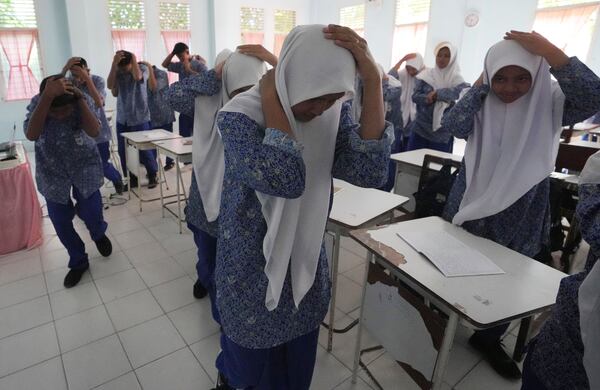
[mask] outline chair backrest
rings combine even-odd
[[[441,216],[446,203],[447,197],[453,185],[459,169],[461,165],[461,162],[446,158],[430,155],[425,155],[419,181],[418,190],[415,194],[416,205],[415,210],[415,214],[417,218],[421,218],[431,216]]]
[[[566,169],[579,172],[582,171],[589,157],[600,150],[598,146],[593,145],[597,143],[580,141],[575,143],[562,143],[559,145],[559,149],[555,165],[555,170],[560,172],[562,169]]]

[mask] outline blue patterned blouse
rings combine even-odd
[[[109,124],[104,110],[104,106],[97,107],[90,94],[89,89],[86,84],[79,84],[78,87],[81,91],[86,93],[86,94],[90,95],[91,106],[92,110],[100,122],[101,126],[100,135],[94,139],[97,144],[104,143],[110,141],[112,137],[111,129]],[[102,77],[95,75],[91,75],[92,80],[95,87],[98,92],[104,101],[106,98],[106,87],[104,79]]]
[[[417,110],[416,118],[409,126],[409,133],[414,132],[424,138],[432,142],[441,143],[447,143],[453,135],[446,129],[443,126],[434,132],[432,129],[434,106],[436,104],[427,104],[426,99],[427,95],[435,89],[423,80],[417,79],[412,97],[413,102],[415,102]],[[461,91],[470,85],[466,83],[462,83],[455,87],[451,88],[437,89],[437,100],[449,103],[451,107],[459,97]]]
[[[500,244],[530,257],[537,255],[549,239],[550,220],[549,199],[550,182],[548,178],[532,186],[531,190],[505,210],[495,215],[480,219],[463,223],[462,227],[473,234],[490,239]],[[576,58],[572,58],[564,68],[550,70],[557,80],[566,98],[562,123],[566,125],[579,122],[591,116],[600,106],[600,79],[585,65]],[[473,130],[475,114],[481,109],[482,103],[489,92],[489,86],[472,87],[455,106],[443,116],[442,127],[458,138],[467,139]],[[459,174],[449,195],[443,217],[450,222],[459,209],[466,187],[464,159]]]
[[[167,66],[168,71],[176,73],[179,75],[179,81],[182,81],[187,78],[195,76],[195,74],[187,73],[184,68],[182,62],[172,62]],[[190,65],[191,65],[191,69],[200,74],[207,71],[207,67],[201,62],[197,60],[191,60]]]
[[[117,123],[128,126],[134,126],[150,122],[151,119],[148,104],[148,98],[147,83],[149,75],[147,67],[143,64],[139,64],[140,70],[142,74],[142,79],[136,81],[131,73],[118,71],[116,79],[118,85],[117,108]]]
[[[284,198],[300,197],[304,190],[304,165],[301,155],[301,145],[278,129],[264,129],[247,116],[239,113],[221,112],[218,117],[218,125],[222,135],[225,148],[225,175],[219,222],[219,235],[215,278],[217,290],[217,304],[225,334],[236,343],[247,348],[270,348],[284,343],[315,330],[327,313],[330,296],[330,282],[328,264],[324,247],[322,248],[314,283],[298,308],[294,306],[289,273],[285,282],[278,307],[269,312],[264,305],[268,281],[264,272],[265,262],[262,248],[267,227],[255,191]],[[351,106],[346,103],[343,107],[336,144],[333,176],[364,187],[379,187],[386,179],[391,143],[393,139],[392,128],[389,122],[381,140],[362,140],[359,135],[359,125],[353,123],[351,117]]]
[[[104,181],[102,164],[95,140],[87,135],[80,125],[80,108],[76,106],[72,115],[66,120],[58,120],[48,117],[45,122],[43,132],[35,142],[36,174],[36,181],[38,190],[47,200],[61,204],[68,204],[72,185],[76,187],[83,196],[87,198],[102,186]],[[39,95],[35,95],[27,108],[27,114],[23,126],[26,132],[32,113],[39,103]],[[83,94],[90,108],[94,104],[88,96]]]
[[[584,271],[565,278],[561,281],[556,304],[553,309],[552,315],[546,322],[540,332],[531,343],[529,360],[531,368],[538,379],[550,390],[574,389],[581,390],[586,390],[590,388],[583,363],[584,346],[582,342],[579,318],[578,293],[580,286],[600,255],[600,185],[594,184],[580,185],[577,212],[583,237],[590,244],[591,250]]]
[[[388,82],[384,81],[383,84],[383,95],[386,112],[385,119],[394,126],[394,132],[395,138],[391,152],[393,153],[397,153],[401,151],[403,136],[403,129],[404,125],[403,123],[401,101],[402,87],[393,87],[389,86]]]
[[[174,122],[175,120],[174,110],[169,105],[166,96],[169,88],[169,84],[167,72],[159,69],[155,66],[152,66],[156,81],[156,88],[153,92],[148,86],[148,104],[150,112],[152,128],[159,128]]]

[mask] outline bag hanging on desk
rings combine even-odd
[[[442,166],[439,172],[434,172],[430,174],[424,183],[420,183],[418,192],[414,193],[416,203],[415,210],[415,214],[416,218],[423,218],[433,216],[442,216],[443,211],[447,201],[448,196],[458,174],[458,169],[452,172],[453,165],[448,164]]]

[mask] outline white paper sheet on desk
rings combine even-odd
[[[152,130],[154,131],[149,131],[143,135],[147,138],[147,139],[152,140],[164,138],[165,135],[163,131],[161,130]]]
[[[456,238],[445,231],[431,232],[422,232],[415,231],[407,232],[397,233],[399,237],[406,241],[411,247],[427,258],[447,277],[487,275],[503,274],[506,273],[490,259],[480,252],[468,246]]]

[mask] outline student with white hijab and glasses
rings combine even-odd
[[[549,242],[550,218],[549,195],[549,175],[554,169],[562,126],[576,123],[589,117],[600,105],[600,78],[575,57],[569,57],[539,34],[511,31],[506,34],[505,39],[490,48],[485,59],[484,72],[474,85],[443,118],[442,125],[455,136],[467,140],[465,155],[458,175],[450,192],[444,212],[444,218],[474,234],[489,239],[534,259]],[[474,333],[469,343],[483,353],[496,371],[507,378],[519,378],[521,373],[518,367],[502,348],[501,339],[509,324]],[[552,74],[559,82],[550,80]]]
[[[415,103],[412,98],[417,82],[416,76],[425,68],[422,55],[418,53],[409,53],[402,58],[398,63],[391,68],[388,74],[396,79],[400,82],[402,89],[400,100],[403,126],[402,133],[402,139],[400,143],[403,152],[407,150],[410,133],[410,124],[416,119],[417,113],[417,108]],[[399,70],[403,63],[405,63],[405,67]]]
[[[600,151],[589,158],[579,180],[579,199],[576,211],[580,226],[582,236],[591,247],[584,271],[564,278],[561,282],[555,305],[552,310],[552,315],[546,322],[536,337],[529,343],[527,357],[524,365],[522,390],[555,390],[570,389],[587,390],[600,388],[600,266],[597,261],[600,256]]]
[[[413,101],[416,105],[416,116],[410,126],[410,134],[407,149],[410,151],[425,148],[451,153],[453,149],[453,138],[449,131],[441,127],[441,119],[445,112],[458,100],[461,91],[469,86],[464,80],[460,73],[460,68],[457,60],[458,54],[457,50],[450,42],[441,42],[434,50],[436,65],[432,68],[425,69],[415,76],[417,80],[412,97]]]
[[[213,276],[216,252],[217,223],[224,170],[223,146],[216,124],[217,113],[231,98],[255,85],[266,71],[265,61],[276,66],[277,58],[260,45],[243,45],[235,52],[225,48],[217,55],[214,69],[208,72],[190,77],[172,86],[170,92],[170,102],[175,110],[194,118],[193,135],[193,172],[188,201],[185,211],[188,228],[192,231],[197,248],[198,258],[196,266],[198,278],[193,287],[194,298],[200,299],[209,294],[211,299],[212,310],[214,319],[219,322],[215,304]],[[247,55],[239,53],[243,50]]]
[[[295,27],[286,38],[277,67],[262,78],[259,85],[237,96],[221,109],[217,121],[224,148],[225,170],[220,208],[215,276],[217,304],[223,330],[220,353],[217,359],[219,374],[217,389],[309,389],[316,359],[319,327],[328,310],[331,284],[323,240],[330,198],[332,176],[366,187],[379,187],[386,178],[393,132],[390,123],[385,123],[380,74],[365,41],[349,28],[337,26],[308,25]],[[357,70],[363,82],[364,103],[360,123],[352,122],[352,107],[342,101],[352,94]]]

